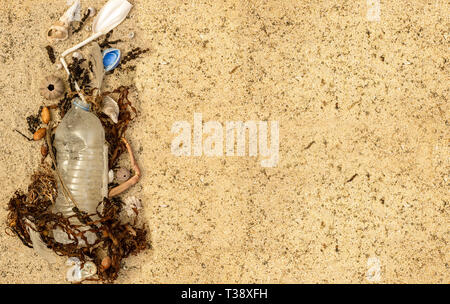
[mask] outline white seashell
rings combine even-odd
[[[138,211],[142,209],[142,205],[140,200],[134,196],[130,196],[132,197],[127,197],[124,201],[125,205],[124,208],[128,216],[133,217],[131,216],[136,216],[136,214],[135,210]]]
[[[74,52],[72,55],[72,57],[77,59],[79,60],[83,59],[83,55],[79,52]]]
[[[130,39],[133,39],[135,37],[135,33],[134,32],[130,32],[128,35],[129,40]]]
[[[109,116],[114,123],[118,123],[119,110],[120,112],[119,107],[116,101],[110,97],[109,96],[105,96],[103,99],[103,103],[102,112]]]
[[[130,171],[126,168],[122,167],[117,171],[116,178],[119,183],[122,183],[126,181],[130,178]]]
[[[70,282],[80,282],[95,275],[97,272],[97,268],[95,264],[93,262],[89,261],[84,264],[83,268],[81,268],[81,261],[80,263],[78,259],[78,263],[75,264],[68,268],[67,272],[66,273],[66,280]],[[66,264],[69,262],[67,260]]]
[[[66,275],[66,280],[70,282],[80,282],[82,279],[82,275],[80,267],[80,265],[73,265],[67,270]]]
[[[63,67],[61,63],[56,63],[55,66],[57,70],[61,70]]]
[[[95,8],[94,7],[90,7],[86,10],[89,12],[89,17],[91,17],[95,16],[97,12]]]
[[[114,172],[113,170],[109,170],[108,175],[108,182],[110,183],[114,181]]]
[[[78,259],[80,258],[74,257],[69,257],[66,262],[66,266],[80,265],[81,263],[82,262]]]

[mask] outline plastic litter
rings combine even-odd
[[[120,58],[121,54],[120,50],[114,48],[110,48],[103,51],[103,62],[104,68],[106,72],[110,71],[114,69],[118,66],[120,62]]]

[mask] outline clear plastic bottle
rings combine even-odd
[[[54,145],[56,152],[57,166],[63,180],[77,203],[80,210],[91,214],[96,213],[96,209],[98,205],[107,195],[108,173],[108,148],[105,142],[105,135],[103,127],[97,116],[89,111],[90,106],[78,98],[74,100],[72,107],[66,114],[57,128],[55,134]],[[58,195],[53,212],[61,212],[66,218],[75,214],[72,210],[74,206],[70,201],[66,200],[60,183],[58,183]],[[67,234],[58,228],[53,231],[55,240],[61,243],[72,243]],[[89,232],[85,232],[89,244],[92,244],[96,239],[95,234]],[[72,224],[81,224],[76,217],[71,217]],[[78,240],[80,245],[84,245],[84,241],[81,238]]]

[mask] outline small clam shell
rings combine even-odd
[[[123,167],[121,167],[117,172],[116,176],[116,180],[120,183],[127,181],[130,177],[130,171],[127,169]]]
[[[120,112],[119,107],[116,101],[110,97],[109,96],[105,96],[103,99],[103,103],[102,112],[109,116],[114,123],[118,123],[119,110]]]
[[[66,273],[66,280],[70,282],[80,282],[82,279],[82,275],[81,271],[80,266],[79,264],[75,264],[68,269]]]
[[[120,50],[114,48],[111,48],[104,50],[102,54],[103,56],[103,64],[106,72],[110,71],[116,68],[120,62],[121,53]]]
[[[104,270],[108,269],[111,266],[112,262],[111,258],[108,256],[107,256],[102,259],[101,265],[103,269]]]
[[[67,39],[69,35],[68,26],[64,22],[58,21],[57,20],[50,28],[47,33],[47,40],[52,44],[56,43],[57,42],[63,41]]]
[[[88,261],[90,262],[86,262],[81,270],[82,278],[85,279],[91,277],[97,273],[97,268],[94,262]]]
[[[83,59],[83,55],[79,52],[74,52],[72,55],[72,57],[77,59],[79,60]]]
[[[45,106],[42,110],[41,115],[41,119],[44,124],[48,124],[51,118],[50,112],[48,108],[46,107]]]
[[[46,78],[42,80],[40,87],[40,92],[43,97],[47,99],[54,99],[58,98],[62,96],[65,90],[64,84],[62,80],[59,78],[55,76],[47,76]]]

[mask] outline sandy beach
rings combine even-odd
[[[138,115],[126,133],[143,173],[141,181],[121,197],[137,196],[143,203],[142,221],[148,225],[151,249],[125,259],[117,283],[449,283],[450,162],[449,139],[449,5],[447,1],[381,1],[380,21],[368,21],[366,0],[350,1],[264,1],[132,0],[134,7],[125,21],[114,30],[111,39],[123,39],[115,46],[125,52],[137,47],[150,48],[149,52],[105,77],[104,89],[110,91],[124,84],[133,88]],[[66,75],[48,60],[45,33],[67,8],[65,0],[0,0],[0,125],[2,144],[0,148],[0,283],[65,283],[65,257],[52,266],[6,231],[7,203],[16,190],[26,191],[31,175],[41,164],[40,142],[28,142],[14,130],[27,131],[26,117],[37,112],[40,106],[53,104],[39,94],[39,84],[44,76],[55,75],[66,79]],[[275,167],[261,167],[261,156],[176,156],[171,152],[172,125],[179,120],[194,124],[194,113],[201,113],[203,121],[277,121],[279,125],[279,160]],[[90,32],[84,29],[54,47],[57,54],[89,36]],[[83,9],[91,6],[99,10],[106,1],[82,0]],[[374,266],[380,275],[374,281],[368,273]],[[122,156],[119,164],[129,167],[128,157]]]

